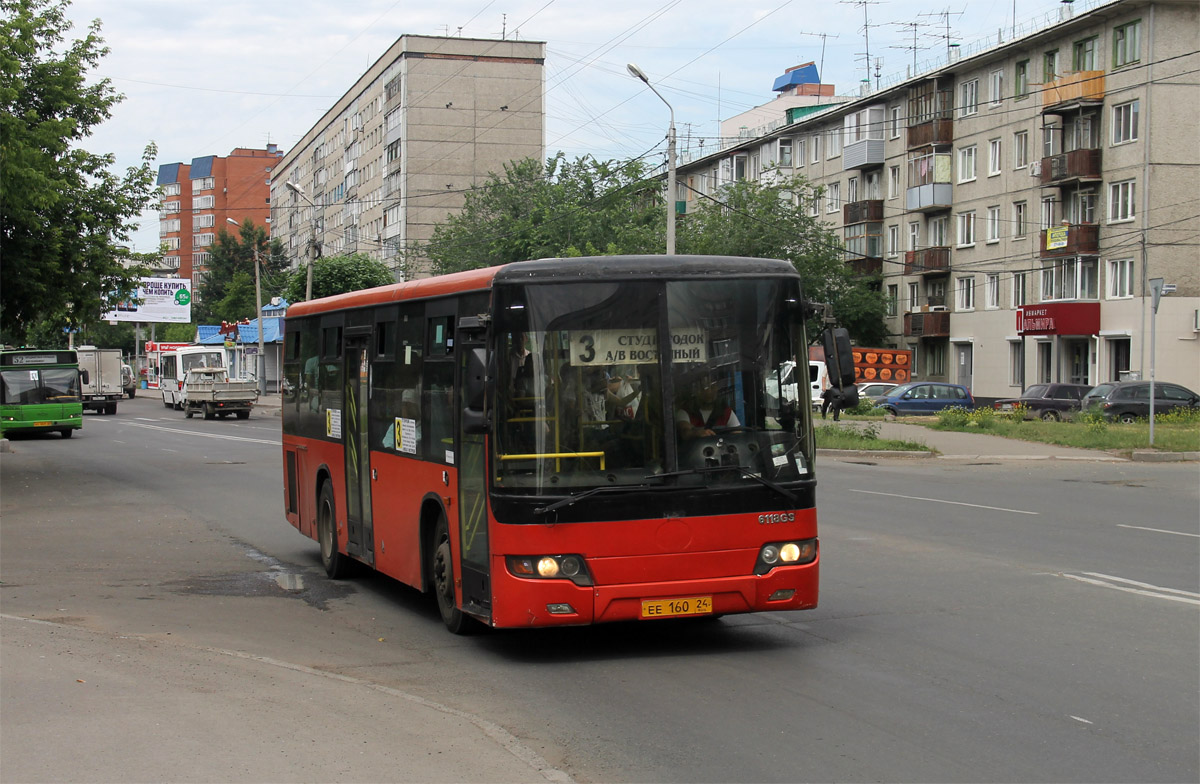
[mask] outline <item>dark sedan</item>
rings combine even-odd
[[[1080,410],[1081,401],[1091,388],[1089,385],[1055,383],[1031,385],[1017,398],[1002,399],[994,402],[994,408],[1004,411],[1009,411],[1019,405],[1027,409],[1027,417],[1037,417],[1047,421],[1058,421],[1068,418],[1071,412]]]
[[[1150,383],[1146,380],[1132,382],[1104,383],[1096,386],[1082,400],[1083,411],[1098,411],[1106,419],[1129,423],[1150,417]],[[1200,395],[1178,384],[1156,382],[1154,394],[1155,415],[1162,414],[1180,408],[1200,408]]]

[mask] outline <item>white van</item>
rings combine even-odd
[[[182,393],[183,382],[189,370],[203,367],[228,369],[224,350],[220,347],[196,345],[182,347],[162,354],[159,366],[159,386],[162,396],[163,402],[166,407],[182,410]]]

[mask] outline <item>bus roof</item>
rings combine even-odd
[[[781,260],[718,256],[617,255],[568,258],[554,258],[520,262],[377,287],[294,304],[288,308],[288,317],[301,316],[410,299],[443,296],[466,291],[488,289],[494,283],[558,280],[588,281],[593,280],[610,280],[614,277],[651,280],[678,277],[799,277],[791,262]]]

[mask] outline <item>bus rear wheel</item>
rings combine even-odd
[[[60,431],[62,438],[71,438],[74,433],[74,428],[68,428]]]
[[[442,620],[451,633],[462,634],[467,631],[469,619],[456,605],[454,572],[448,524],[445,517],[441,517],[436,526],[431,557],[431,573],[434,591]]]
[[[318,537],[322,564],[328,576],[332,579],[340,579],[348,575],[349,559],[338,551],[336,528],[336,508],[331,484],[327,480],[322,486],[318,502]]]

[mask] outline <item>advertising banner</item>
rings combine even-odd
[[[104,314],[103,320],[121,322],[172,323],[191,323],[191,279],[153,278],[141,278],[134,301],[118,301],[114,310]]]

